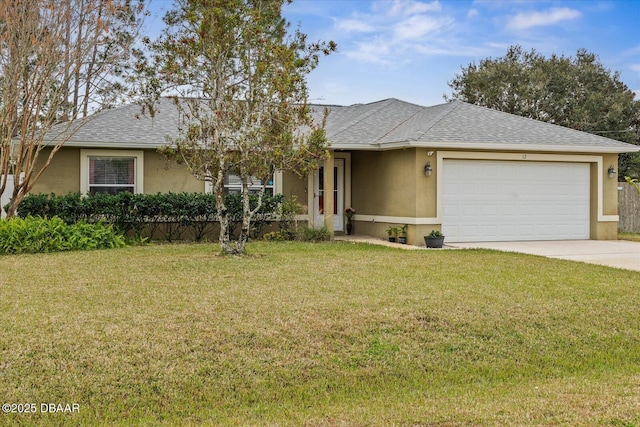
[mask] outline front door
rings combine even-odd
[[[344,216],[342,213],[344,210],[344,159],[334,159],[334,189],[333,193],[334,203],[334,210],[333,214],[334,224],[334,231],[344,231]],[[325,174],[324,166],[320,166],[318,170],[314,172],[314,223],[316,227],[322,227],[324,224],[324,172]]]

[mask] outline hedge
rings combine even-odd
[[[48,217],[58,217],[68,224],[75,224],[80,222],[93,223],[101,222],[112,225],[119,232],[130,236],[160,238],[170,241],[182,239],[186,236],[199,241],[218,226],[215,220],[215,198],[212,194],[192,193],[175,193],[135,194],[122,192],[116,195],[102,193],[84,196],[79,193],[72,193],[61,196],[53,194],[35,194],[26,196],[18,206],[17,215],[22,218],[29,216]],[[261,235],[265,227],[271,224],[276,213],[283,202],[283,195],[264,195],[262,206],[252,220],[252,238]],[[232,232],[238,229],[242,220],[242,201],[239,193],[226,194],[225,202],[231,221],[230,228]],[[252,209],[257,206],[257,195],[251,195],[250,201]]]

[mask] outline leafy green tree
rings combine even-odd
[[[459,100],[522,116],[544,121],[638,145],[640,139],[640,101],[634,100],[635,94],[621,80],[618,72],[613,73],[600,62],[598,56],[583,49],[578,50],[574,58],[554,54],[547,58],[533,49],[527,52],[519,46],[511,46],[504,57],[483,59],[478,64],[474,62],[465,67],[448,84],[452,90],[451,96],[444,96],[448,100]],[[640,155],[622,154],[620,158],[619,176],[640,176]]]
[[[317,66],[321,55],[330,53],[337,48],[333,42],[308,43],[306,35],[298,31],[288,34],[289,24],[280,16],[284,0],[178,0],[165,17],[166,29],[156,41],[146,41],[151,55],[139,68],[145,80],[144,93],[156,100],[161,95],[170,95],[180,114],[180,136],[169,143],[162,151],[187,166],[195,177],[211,183],[216,200],[216,214],[221,230],[219,240],[223,253],[242,254],[249,236],[252,219],[260,208],[265,187],[275,170],[293,170],[301,175],[318,166],[318,161],[327,155],[327,145],[323,125],[313,124],[307,102],[308,95],[306,75]],[[230,217],[225,201],[224,179],[230,173],[239,176],[242,182],[241,195],[243,210],[241,231],[237,241],[232,242],[229,231]],[[252,208],[250,204],[250,187],[257,182],[263,184],[258,192],[258,205]],[[148,101],[146,105],[153,116],[156,106]]]

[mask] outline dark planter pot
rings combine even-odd
[[[400,236],[399,238],[398,236],[398,242],[401,244],[406,244],[407,242],[407,237]]]
[[[396,241],[396,237],[390,237],[388,238],[389,242],[391,242],[395,243]]]
[[[424,236],[425,244],[427,248],[442,248],[443,246],[444,241],[445,237],[444,236],[438,237],[432,237]]]
[[[353,222],[350,220],[349,219],[346,225],[346,229],[347,235],[352,235],[353,233]]]

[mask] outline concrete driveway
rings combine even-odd
[[[543,241],[495,242],[453,243],[446,243],[446,247],[465,248],[483,248],[511,252],[517,252],[554,258],[570,260],[603,265],[624,269],[640,271],[640,242],[635,242],[619,240],[580,240],[576,241]]]

